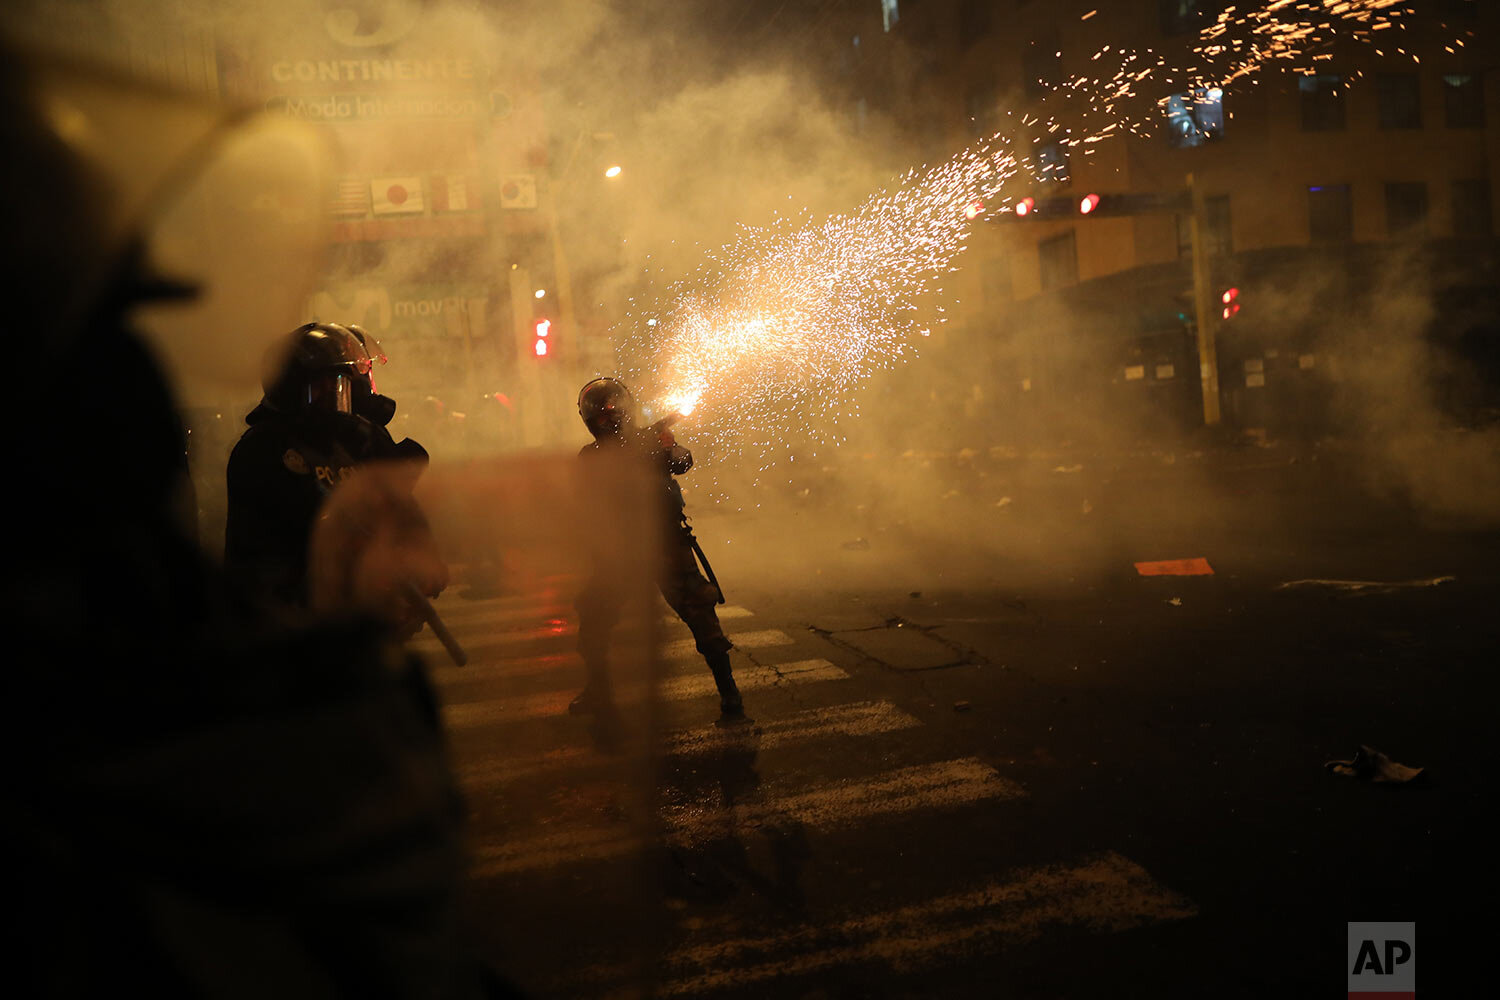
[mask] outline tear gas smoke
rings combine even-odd
[[[1037,150],[1044,141],[1091,153],[1094,144],[1125,134],[1147,135],[1159,120],[1161,100],[1142,94],[1148,83],[1207,90],[1252,77],[1269,67],[1309,73],[1336,42],[1352,40],[1420,61],[1395,40],[1405,34],[1410,9],[1394,0],[1277,0],[1255,9],[1229,8],[1199,33],[1187,64],[1173,67],[1162,54],[1104,46],[1089,61],[1115,67],[1112,73],[1073,76],[1055,87],[1045,105],[1058,111],[1051,120],[1022,116],[1015,128],[985,138],[938,165],[910,170],[853,211],[820,219],[779,217],[767,227],[745,226],[733,240],[625,319],[616,332],[631,374],[665,410],[702,405],[708,415],[695,428],[718,457],[738,456],[764,473],[805,440],[813,449],[842,444],[841,421],[857,412],[850,391],[870,377],[903,361],[935,324],[947,323],[944,276],[953,272],[986,205],[1001,213],[1014,210],[1007,183],[1046,179],[1057,167]],[[1465,43],[1455,37],[1446,50]]]

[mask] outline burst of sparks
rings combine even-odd
[[[875,372],[892,367],[913,352],[916,339],[932,332],[922,317],[934,310],[937,324],[946,322],[942,283],[967,245],[976,217],[1012,211],[1018,196],[1005,193],[1008,181],[1025,188],[1061,176],[1055,148],[1092,153],[1094,144],[1126,134],[1149,136],[1160,126],[1162,97],[1142,96],[1147,86],[1162,92],[1222,88],[1274,66],[1300,73],[1314,72],[1336,39],[1350,39],[1416,61],[1419,55],[1398,42],[1413,11],[1403,0],[1271,0],[1255,7],[1231,6],[1193,38],[1185,64],[1173,67],[1162,53],[1104,46],[1092,55],[1090,74],[1075,74],[1050,90],[1046,117],[1021,115],[1010,129],[977,142],[943,163],[911,170],[848,214],[779,219],[768,227],[743,227],[735,241],[712,253],[696,271],[667,288],[662,307],[635,310],[619,332],[628,377],[642,383],[656,413],[690,413],[702,403],[694,439],[722,458],[736,451],[765,471],[784,458],[793,462],[799,446],[838,446],[840,418],[858,414],[850,391]]]

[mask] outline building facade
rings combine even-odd
[[[1500,159],[1500,5],[1459,0],[1424,3],[1407,29],[1334,46],[1301,73],[1277,66],[1225,86],[1174,93],[1165,78],[1136,97],[1154,119],[1147,134],[1069,148],[1020,123],[1026,116],[1084,132],[1084,120],[1054,90],[1064,80],[1097,72],[1096,53],[1131,49],[1186,66],[1197,32],[1229,5],[1219,0],[1122,0],[1115,2],[920,0],[902,3],[887,46],[893,53],[859,84],[873,90],[904,75],[913,129],[926,131],[930,157],[945,156],[982,137],[1010,131],[1018,148],[1038,148],[1036,179],[1013,178],[1002,191],[1006,201],[1078,202],[1093,192],[1122,212],[990,213],[971,239],[961,310],[948,337],[951,349],[984,355],[990,367],[990,405],[1066,435],[1078,398],[1105,399],[1144,426],[1184,428],[1202,422],[1190,214],[1170,207],[1191,176],[1199,195],[1224,417],[1232,426],[1290,431],[1325,426],[1319,400],[1361,343],[1357,332],[1422,299],[1422,335],[1471,371],[1455,387],[1455,406],[1471,406],[1496,374],[1496,188]],[[870,22],[886,11],[870,4]]]

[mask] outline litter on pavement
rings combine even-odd
[[[1214,571],[1206,559],[1202,557],[1195,558],[1157,561],[1136,562],[1134,566],[1140,576],[1184,576],[1213,575]]]
[[[1414,768],[1395,762],[1383,753],[1362,744],[1353,759],[1327,761],[1324,766],[1331,773],[1370,781],[1374,783],[1410,783],[1424,772],[1424,768]]]
[[[1381,594],[1403,589],[1414,589],[1432,587],[1455,581],[1456,577],[1450,575],[1424,579],[1385,582],[1379,581],[1334,580],[1324,579],[1306,579],[1287,582],[1277,585],[1276,590],[1310,588],[1322,588],[1357,594],[1370,593]]]

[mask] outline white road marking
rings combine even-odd
[[[667,807],[660,812],[668,841],[686,842],[706,836],[727,825],[737,830],[790,822],[821,830],[840,828],[878,816],[960,806],[986,800],[1021,798],[1025,790],[974,757],[898,769],[861,781],[841,781],[803,791],[728,807],[698,803]],[[621,856],[643,846],[640,829],[623,824],[610,827],[573,827],[566,831],[478,847],[473,873],[480,877]]]
[[[708,726],[669,735],[666,741],[667,753],[681,755],[708,752],[727,746],[747,744],[763,750],[798,742],[835,736],[856,737],[872,736],[920,726],[919,720],[887,701],[863,701],[801,711],[787,716],[766,720],[753,728]]]
[[[985,954],[1033,941],[1052,928],[1079,927],[1092,932],[1117,933],[1152,924],[1195,918],[1200,911],[1190,899],[1160,884],[1140,865],[1112,851],[1073,862],[1018,870],[977,889],[941,896],[919,903],[820,924],[801,923],[772,933],[725,938],[681,947],[663,957],[665,978],[652,995],[690,995],[802,975],[865,962],[876,962],[900,974],[954,963],[955,956]],[[602,966],[584,970],[556,987],[608,984],[637,970]]]
[[[767,630],[749,631],[729,634],[730,639],[738,649],[753,649],[794,644],[795,640],[781,630]],[[669,660],[684,658],[698,653],[693,639],[688,638],[667,643],[663,648],[662,657]]]
[[[870,701],[802,711],[752,727],[721,728],[713,725],[667,734],[662,745],[668,755],[684,757],[742,745],[764,750],[800,742],[833,737],[857,737],[873,736],[920,726],[920,721],[887,701]],[[584,746],[568,746],[537,754],[483,760],[462,768],[459,775],[465,786],[478,790],[537,775],[586,766],[599,759],[595,751]]]
[[[581,660],[576,653],[576,633],[571,630],[553,633],[540,627],[525,631],[494,633],[481,638],[458,635],[459,641],[469,651],[470,661],[464,668],[449,665],[446,653],[438,642],[425,636],[410,643],[411,649],[427,658],[433,679],[440,684],[460,684],[493,677],[525,677],[564,671],[571,677],[580,677]],[[728,634],[739,649],[759,649],[794,644],[795,639],[778,630],[762,630]],[[659,654],[662,661],[679,666],[703,669],[702,659],[692,638],[664,643]],[[529,642],[555,651],[507,659],[504,649]]]
[[[743,607],[734,605],[724,605],[716,608],[716,614],[721,621],[745,618],[754,616],[753,612]],[[662,617],[662,623],[668,625],[685,626],[681,619],[674,613],[668,613]]]
[[[444,705],[445,724],[454,729],[464,729],[499,723],[564,714],[577,689],[571,689]],[[825,660],[815,659],[772,666],[754,667],[734,672],[740,690],[755,690],[784,685],[796,685],[848,678],[847,673]],[[716,694],[713,678],[706,669],[697,674],[667,679],[659,685],[658,696],[665,700],[678,701]],[[623,687],[616,694],[623,702],[631,698],[633,693]]]

